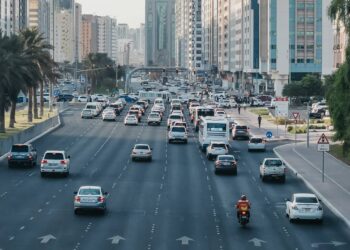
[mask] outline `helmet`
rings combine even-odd
[[[241,198],[241,200],[247,200],[247,199],[246,195],[242,195]]]

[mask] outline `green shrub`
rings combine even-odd
[[[288,126],[287,129],[288,132],[290,132],[295,128],[292,126]]]

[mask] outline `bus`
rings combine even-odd
[[[198,132],[199,128],[199,123],[200,117],[213,117],[215,113],[214,110],[214,108],[209,106],[199,106],[194,108],[194,111],[192,115],[192,120],[195,127],[195,131]]]
[[[211,142],[212,141],[221,141],[229,145],[230,132],[229,131],[229,122],[226,118],[218,117],[201,117],[199,123],[199,131],[198,136],[201,149],[204,153]]]
[[[154,100],[158,98],[162,98],[164,101],[164,102],[168,102],[170,99],[170,93],[167,91],[139,91],[139,100],[148,100],[149,102],[153,102]]]

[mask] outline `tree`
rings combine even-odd
[[[319,96],[323,96],[324,94],[324,88],[321,80],[319,76],[317,75],[306,75],[301,81],[297,82],[293,82],[289,84],[284,86],[282,93],[284,96],[293,97],[304,97]]]

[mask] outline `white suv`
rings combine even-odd
[[[154,124],[159,125],[161,124],[161,117],[159,113],[150,113],[147,120],[148,125]]]
[[[282,160],[278,158],[265,158],[262,163],[261,161],[260,168],[260,177],[264,182],[267,178],[276,179],[280,179],[280,181],[284,183],[285,182],[286,174],[286,168]]]
[[[168,134],[168,142],[171,143],[177,141],[178,141],[182,142],[186,144],[188,140],[188,137],[186,129],[184,126],[171,126],[170,130]]]
[[[219,155],[224,155],[228,154],[229,151],[228,146],[225,142],[217,141],[212,141],[207,148],[207,150],[206,155],[209,160],[211,160]]]
[[[65,176],[69,176],[70,166],[70,156],[65,153],[67,152],[63,151],[57,151],[49,150],[51,151],[46,151],[43,158],[41,162],[41,169],[40,167],[41,175],[42,177],[49,173],[53,174],[58,173],[56,174],[61,174]]]

